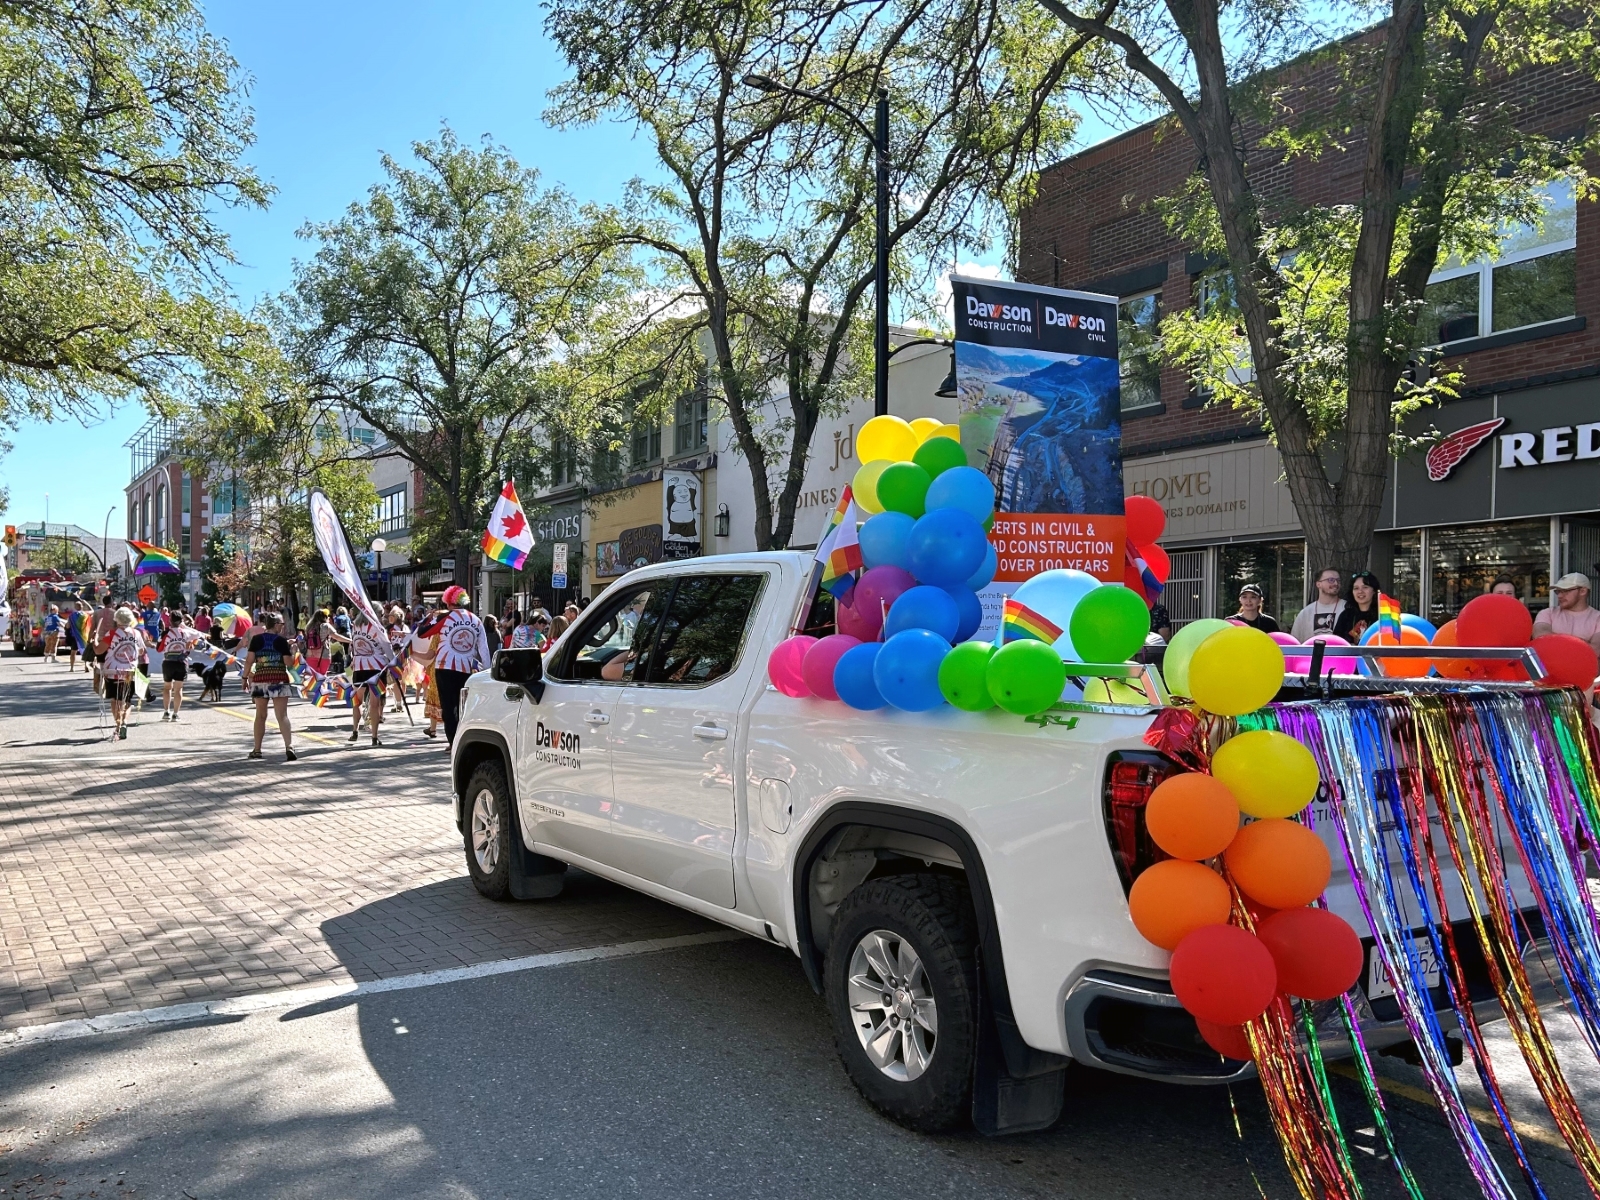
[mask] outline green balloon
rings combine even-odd
[[[1128,587],[1117,584],[1105,584],[1090,591],[1081,598],[1073,609],[1069,624],[1071,642],[1081,661],[1092,663],[1121,663],[1127,661],[1143,646],[1150,629],[1150,612],[1143,599]]]
[[[877,485],[878,500],[886,510],[900,512],[917,519],[924,514],[926,494],[932,478],[923,467],[911,462],[899,462],[885,469],[879,477]]]
[[[956,645],[942,660],[938,674],[939,687],[946,700],[955,707],[971,712],[986,711],[995,705],[988,689],[987,672],[989,662],[996,652],[993,646],[986,642],[969,641]]]
[[[995,651],[987,666],[986,683],[991,698],[1003,709],[1020,715],[1031,716],[1045,711],[1061,698],[1066,678],[1065,663],[1050,645],[1031,638],[1025,638],[1010,643]]]
[[[1176,632],[1170,641],[1162,661],[1162,669],[1169,692],[1174,695],[1189,696],[1188,670],[1193,655],[1203,641],[1217,631],[1230,627],[1228,621],[1212,618],[1192,621]]]
[[[932,479],[944,471],[956,467],[969,465],[966,453],[959,443],[948,437],[930,437],[917,448],[912,461],[925,469]]]

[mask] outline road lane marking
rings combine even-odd
[[[1438,1101],[1431,1092],[1374,1071],[1374,1080],[1383,1092],[1420,1103],[1439,1111]],[[1512,1117],[1512,1126],[1519,1137],[1563,1150],[1568,1150],[1567,1142],[1556,1132]],[[1464,1105],[1465,1110],[1478,1124],[1497,1132],[1501,1127],[1497,1116],[1488,1110],[1472,1105]],[[1327,1070],[1358,1082],[1360,1077],[1354,1068],[1344,1063],[1327,1063]]]
[[[587,962],[602,961],[746,939],[750,936],[730,929],[526,956],[358,983],[324,985],[110,1014],[98,1017],[24,1026],[0,1034],[0,1047],[75,1039],[222,1016],[243,1016],[281,1008],[296,1008],[344,998],[359,1000],[365,996]]]

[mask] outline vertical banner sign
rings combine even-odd
[[[309,498],[310,514],[315,540],[329,574],[351,602],[375,629],[383,629],[383,622],[374,609],[359,575],[345,532],[330,501],[320,489],[312,489]]]
[[[552,573],[551,588],[556,589],[563,589],[567,588],[568,545],[564,542],[557,542],[552,544]]]
[[[661,557],[665,559],[679,559],[699,556],[702,552],[701,523],[703,504],[703,490],[700,477],[696,472],[667,469],[662,473],[663,495],[662,548]]]
[[[971,464],[986,472],[997,491],[997,511],[990,537],[999,558],[995,582],[984,592],[985,627],[993,629],[1002,595],[1041,571],[1071,567],[1112,583],[1123,581],[1125,528],[1120,438],[1120,389],[1117,344],[1117,303],[1114,297],[1012,283],[957,277],[952,279],[955,313],[955,355],[961,441]]]

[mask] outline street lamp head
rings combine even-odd
[[[779,84],[768,76],[756,73],[750,73],[743,76],[742,83],[746,86],[759,91],[769,93],[775,93],[783,90]]]
[[[379,553],[384,552],[387,548],[387,544],[385,539],[379,537],[373,539],[370,545],[371,550]]]

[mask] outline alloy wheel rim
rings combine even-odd
[[[848,971],[848,990],[851,1019],[864,1052],[882,1074],[899,1082],[911,1082],[926,1073],[936,1049],[938,1029],[936,1004],[924,964],[911,944],[893,931],[878,929],[861,936],[852,953]]]
[[[471,820],[471,832],[473,852],[480,871],[486,875],[492,874],[498,865],[500,854],[500,816],[494,793],[487,788],[480,791],[474,802]]]

